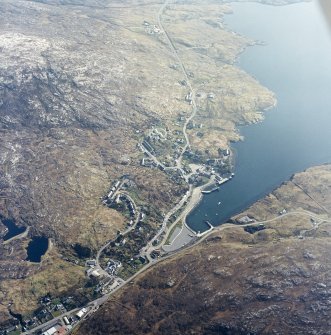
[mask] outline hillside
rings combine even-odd
[[[272,219],[263,224],[263,230],[257,222],[256,228],[225,225],[207,237],[199,244],[169,259],[163,261],[115,296],[88,320],[81,327],[76,333],[81,335],[98,334],[219,334],[330,334],[331,306],[330,275],[331,271],[329,259],[331,244],[331,165],[312,168],[299,174],[237,217],[237,220],[247,214],[260,220]],[[286,214],[279,215],[278,211],[287,208]]]
[[[131,218],[126,208],[107,205],[103,202],[116,182],[125,180],[125,191],[135,202],[137,211],[144,213],[147,229],[135,235],[140,244],[132,247],[128,259],[139,257],[139,249],[162,225],[163,218],[185,195],[189,186],[182,173],[190,173],[190,163],[204,164],[212,159],[220,173],[229,173],[233,167],[230,159],[225,160],[223,153],[230,149],[230,143],[242,139],[236,126],[263,121],[265,110],[277,104],[274,94],[235,65],[235,60],[244,49],[255,42],[227,30],[223,25],[223,16],[232,11],[230,5],[216,0],[167,2],[132,0],[119,1],[113,0],[41,0],[29,1],[0,0],[0,233],[0,324],[13,320],[8,310],[30,317],[41,305],[39,299],[49,293],[55,298],[77,295],[85,303],[88,297],[85,261],[96,256],[101,247],[129,227]],[[39,264],[28,260],[27,248],[35,236],[48,238],[50,248]],[[6,241],[6,222],[14,222],[19,227],[28,228],[24,233]],[[146,140],[162,165],[151,161],[141,147]],[[180,170],[176,165],[179,160],[182,165]],[[204,181],[199,175],[196,183]]]

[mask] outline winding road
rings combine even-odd
[[[124,236],[136,228],[136,226],[139,221],[139,217],[140,213],[139,214],[138,208],[135,202],[129,194],[123,191],[120,190],[115,193],[117,194],[122,194],[132,202],[130,203],[132,203],[136,213],[135,217],[134,224],[126,229],[122,234]],[[104,250],[109,247],[113,240],[110,240],[99,249],[96,256],[96,264],[95,268],[99,273],[104,275],[108,277],[112,277],[108,274],[108,272],[104,270],[100,264],[100,258]]]
[[[190,91],[192,95],[192,112],[190,116],[185,120],[182,130],[185,138],[186,143],[182,149],[181,153],[179,157],[176,161],[176,167],[168,168],[161,164],[155,156],[144,147],[143,147],[146,154],[165,169],[176,169],[180,170],[186,182],[188,182],[188,176],[183,169],[182,164],[182,159],[185,152],[190,146],[190,142],[187,133],[187,127],[190,122],[195,116],[197,111],[197,107],[195,98],[195,94],[186,69],[181,59],[178,54],[177,50],[172,40],[164,26],[162,22],[162,15],[168,5],[169,5],[170,1],[166,0],[160,8],[158,12],[157,20],[160,28],[163,31],[169,46],[173,54],[179,65],[183,75],[186,81],[186,84]],[[154,261],[153,260],[150,255],[155,249],[152,244],[166,231],[169,220],[176,212],[182,208],[185,203],[192,194],[193,190],[193,186],[189,185],[189,190],[177,204],[165,215],[161,228],[151,241],[147,245],[142,251],[142,255],[145,255],[150,262]]]
[[[159,26],[163,32],[170,47],[180,67],[186,81],[186,84],[190,91],[192,95],[192,112],[190,116],[186,120],[183,126],[183,132],[185,139],[186,143],[182,150],[181,154],[176,163],[176,166],[180,169],[182,169],[182,158],[184,153],[190,146],[190,142],[187,133],[187,127],[190,122],[195,116],[197,111],[197,107],[195,97],[195,92],[190,81],[188,73],[181,59],[178,54],[177,50],[172,40],[164,26],[162,22],[162,15],[167,6],[169,5],[170,1],[166,0],[159,10],[157,20]]]
[[[195,243],[180,250],[181,251],[185,251],[189,250],[205,241],[208,237],[215,233],[215,231],[219,232],[228,229],[242,227],[242,228],[261,224],[265,224],[273,222],[281,219],[288,216],[295,215],[304,215],[317,221],[313,225],[313,229],[317,229],[323,224],[327,223],[331,224],[331,219],[327,218],[321,217],[316,214],[306,210],[293,210],[293,211],[286,213],[270,219],[241,225],[235,224],[225,224],[215,228],[214,230],[206,234]],[[136,277],[150,269],[154,265],[162,262],[176,256],[179,252],[175,252],[149,263],[142,268],[130,278],[123,282],[111,292],[99,298],[92,301],[85,306],[88,310],[85,318],[97,310],[99,306],[106,302],[109,298],[113,294],[126,285],[132,282]],[[76,308],[61,315],[31,330],[27,331],[21,334],[27,335],[31,335],[37,331],[48,327],[58,322],[62,322],[64,316],[69,316],[77,312],[81,308]]]
[[[86,316],[93,313],[97,308],[108,300],[111,295],[134,280],[138,276],[142,273],[147,271],[153,266],[170,258],[176,255],[177,251],[164,257],[157,259],[152,259],[150,255],[155,249],[152,244],[167,230],[167,226],[170,219],[177,211],[181,209],[192,194],[193,190],[193,186],[189,184],[189,190],[173,208],[166,214],[162,222],[162,226],[158,232],[146,246],[143,251],[149,262],[131,277],[126,280],[121,282],[113,291],[87,304],[88,311]],[[165,28],[162,22],[162,16],[170,1],[166,0],[159,9],[157,19],[160,28],[163,32],[170,48],[180,67],[182,73],[186,81],[188,88],[192,94],[192,113],[185,121],[183,128],[183,132],[186,143],[183,148],[174,168],[181,170],[186,181],[188,180],[188,176],[184,172],[182,168],[182,159],[185,152],[190,146],[190,142],[187,132],[187,127],[190,122],[195,116],[197,111],[197,107],[195,97],[195,92],[190,81],[187,71],[179,55],[171,38]],[[290,215],[305,215],[317,221],[314,225],[312,229],[318,229],[323,223],[331,223],[331,220],[323,218],[311,212],[303,210],[295,210],[267,220],[242,225],[232,224],[225,224],[214,229],[214,231],[208,232],[195,243],[180,250],[187,250],[201,243],[212,234],[216,231],[220,232],[226,229],[251,226],[270,223]],[[80,309],[74,309],[63,314],[52,320],[29,331],[22,333],[28,335],[32,334],[39,330],[44,329],[53,324],[57,321],[62,323],[63,316],[69,316],[77,312]],[[104,274],[109,275],[100,265],[100,257],[104,250],[110,245],[111,241],[109,241],[99,249],[96,258],[96,269],[98,269]],[[153,154],[144,147],[146,154],[158,164],[163,166]],[[135,228],[137,221],[129,228],[122,234],[125,235]],[[139,215],[137,210],[136,221]],[[187,212],[186,208],[183,213]],[[130,198],[133,203],[135,202]],[[125,195],[129,197],[126,193]]]

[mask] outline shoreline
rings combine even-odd
[[[8,243],[13,241],[14,240],[23,238],[28,236],[28,234],[30,230],[30,226],[27,226],[25,231],[20,234],[17,235],[10,238],[10,239],[2,241],[3,245],[8,244]]]
[[[278,103],[277,97],[275,92],[271,91],[273,97],[272,102],[267,106],[263,108],[258,108],[257,111],[263,114],[263,118],[261,120],[254,122],[247,122],[243,124],[236,124],[237,131],[240,136],[241,133],[240,128],[243,127],[251,126],[251,125],[264,122],[266,113],[276,108]],[[239,59],[242,55],[249,47],[260,46],[264,46],[265,41],[250,39],[243,35],[247,39],[247,43],[240,51],[234,61],[233,64],[241,70],[245,72],[262,86],[265,87],[254,75],[247,72],[242,67],[238,66]],[[201,193],[199,198],[195,200],[194,204],[192,204],[191,209],[186,213],[184,218],[183,218],[185,226],[196,234],[199,234],[194,229],[190,227],[186,220],[188,215],[192,213],[200,204],[204,196],[213,193],[215,190],[219,191],[223,183],[219,185],[215,185],[215,189],[208,191],[204,191],[204,188],[211,184],[209,182],[202,187]],[[236,149],[231,145],[232,143],[236,143],[240,141],[245,141],[244,137],[243,139],[235,142],[230,142],[230,148],[232,155],[232,162],[231,162],[233,173],[237,172],[235,168],[238,154]],[[234,30],[230,28],[225,19],[226,16],[224,15],[222,19],[222,23],[225,30],[232,33],[236,35],[242,36],[240,33],[235,32]],[[215,227],[217,227],[223,224],[232,217],[237,214],[241,210],[237,211],[223,221],[219,222]],[[227,15],[233,15],[234,13],[231,6],[232,12],[225,14]],[[229,4],[234,3],[241,3],[236,1],[230,1]],[[262,5],[273,5],[259,2]],[[231,178],[225,181],[227,182],[233,180]],[[248,203],[244,210],[250,206]],[[209,230],[207,228],[203,233]],[[183,211],[186,212],[186,209]]]

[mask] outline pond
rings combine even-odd
[[[27,249],[27,261],[39,263],[40,262],[43,255],[45,255],[48,249],[48,245],[49,243],[48,238],[40,236],[34,236],[29,243]]]
[[[6,241],[16,236],[21,234],[26,231],[27,228],[25,227],[21,227],[16,225],[16,221],[13,219],[8,219],[1,217],[0,216],[1,221],[6,227],[8,230],[4,237],[3,236],[4,241]]]

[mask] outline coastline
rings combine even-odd
[[[275,183],[271,184],[264,190],[260,192],[241,206],[239,206],[230,214],[225,218],[219,220],[215,226],[221,225],[227,222],[232,217],[245,210],[253,203],[259,199],[284,183],[285,178],[281,181],[276,181]],[[238,134],[242,134],[242,128],[255,124],[264,124],[266,115],[267,112],[276,108],[278,104],[278,95],[273,88],[272,95],[273,93],[273,101],[267,106],[259,109],[263,117],[256,122],[248,120],[244,124],[236,123]],[[247,69],[238,64],[241,57],[248,48],[252,46],[261,46],[261,41],[258,39],[248,39],[246,46],[241,51],[236,58],[234,63],[238,68],[246,73],[260,84],[265,87],[271,86],[265,83],[261,84],[262,78],[257,79],[253,71],[247,71]],[[232,155],[233,171],[236,172],[237,168],[236,169],[238,151],[235,145],[240,142],[244,142],[247,140],[243,137],[244,139],[230,143]],[[223,28],[236,35],[247,38],[247,36],[234,31],[236,28],[231,27],[230,23],[226,21],[226,14],[222,20]],[[202,195],[198,202],[192,207],[190,212],[185,216],[185,223],[188,227],[192,226],[187,223],[187,216],[193,212],[198,207],[204,197]],[[253,1],[259,5],[266,5],[270,6],[275,4],[260,2],[262,1]],[[229,1],[229,3],[239,4],[243,2],[239,1]],[[300,169],[291,173],[292,175],[301,170]],[[293,2],[289,4],[297,4],[300,2]],[[228,15],[233,14],[234,12],[227,14]],[[304,1],[308,3],[312,1]],[[275,5],[279,7],[279,4]],[[316,163],[320,164],[322,163],[318,162]]]
[[[216,189],[209,191],[204,191],[205,188],[209,186],[214,184],[218,191],[222,186],[223,184],[232,181],[232,177],[227,179],[219,185],[215,184],[214,178],[211,178],[207,183],[203,185],[193,189],[190,202],[185,209],[182,214],[186,214],[183,218],[184,223],[185,227],[195,234],[199,233],[192,228],[191,228],[187,222],[187,216],[191,214],[200,204],[204,196],[214,192]],[[264,119],[264,113],[275,108],[277,105],[277,100],[274,92],[273,91],[274,96],[274,100],[272,104],[260,110],[261,113],[263,113],[263,118],[257,122],[248,122],[242,125],[236,125],[238,133],[240,134],[240,128],[250,126],[254,124],[263,123]],[[235,169],[238,153],[237,151],[231,144],[232,143],[234,144],[246,140],[244,138],[236,142],[233,142],[230,143],[230,150],[232,154],[231,157],[231,165],[232,169],[231,170],[233,174],[237,170]],[[216,226],[219,226],[223,224],[234,215],[238,214],[236,212],[223,221],[218,223]],[[206,229],[203,233],[210,230]],[[249,207],[249,205],[246,207],[245,208]],[[178,222],[178,220],[175,221]]]

